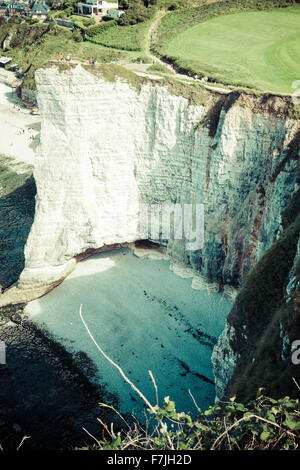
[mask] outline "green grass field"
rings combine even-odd
[[[227,15],[218,17],[192,27],[174,37],[164,48],[161,52],[174,59],[178,64],[199,74],[203,73],[219,82],[235,85],[244,85],[261,90],[277,93],[293,93],[292,83],[296,80],[300,80],[300,4],[291,7],[261,11],[251,11]]]
[[[113,26],[102,31],[88,40],[95,43],[109,47],[121,50],[134,51],[140,51],[143,49],[143,45],[145,41],[145,37],[151,21],[146,21],[135,25],[123,26]]]

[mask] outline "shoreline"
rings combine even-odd
[[[82,427],[101,439],[103,428],[97,419],[99,417],[105,422],[114,422],[116,431],[122,429],[118,415],[109,409],[101,409],[98,403],[103,401],[117,408],[118,398],[107,391],[105,384],[96,383],[97,373],[92,363],[84,353],[71,354],[46,330],[37,326],[27,319],[22,306],[0,309],[0,337],[7,345],[7,363],[0,367],[1,388],[0,393],[1,412],[0,417],[0,443],[4,451],[15,450],[25,435],[31,437],[23,443],[22,450],[47,450],[68,449],[87,445],[91,447],[93,442]]]
[[[34,115],[30,109],[19,99],[13,89],[8,85],[0,81],[0,116],[1,130],[0,153],[26,163],[34,164],[35,151],[39,143],[40,124],[41,120],[39,115]]]
[[[120,248],[129,248],[133,255],[141,259],[164,260],[168,261],[170,270],[174,275],[178,277],[191,279],[191,289],[198,291],[207,291],[208,294],[221,293],[224,299],[234,302],[239,290],[231,285],[224,285],[221,289],[219,284],[208,280],[195,271],[189,266],[173,261],[166,253],[162,245],[155,247],[149,247],[149,243],[143,245],[139,239],[136,242],[124,243],[112,245],[105,245],[101,248],[88,250],[88,251],[77,255],[70,259],[65,265],[56,267],[61,269],[61,276],[55,279],[51,282],[37,284],[32,286],[24,284],[19,287],[20,279],[4,290],[0,296],[0,308],[10,305],[16,305],[33,301],[38,299],[48,294],[64,282],[76,269],[78,264],[82,261],[97,253],[112,252]]]

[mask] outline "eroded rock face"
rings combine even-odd
[[[297,122],[285,116],[286,103],[279,99],[275,102],[248,96],[214,97],[215,102],[224,100],[215,112],[210,101],[205,105],[191,105],[185,97],[173,95],[160,83],[144,84],[139,91],[120,78],[113,82],[94,76],[79,66],[61,73],[55,67],[37,72],[38,101],[42,119],[41,142],[38,150],[34,175],[37,186],[36,212],[34,222],[25,249],[25,268],[18,283],[20,288],[32,288],[53,283],[64,277],[74,264],[73,257],[78,254],[108,244],[128,242],[141,238],[139,226],[139,212],[141,204],[180,203],[203,203],[205,208],[205,241],[203,250],[186,252],[184,240],[169,241],[168,252],[171,258],[190,266],[205,279],[215,283],[239,286],[262,253],[268,248],[281,230],[281,213],[296,189],[296,161],[288,157],[289,145],[297,132]]]
[[[224,391],[226,387],[233,375],[237,361],[240,355],[232,349],[231,345],[231,341],[235,338],[236,334],[234,327],[227,322],[225,328],[220,336],[216,345],[213,350],[212,359],[214,370],[215,381],[216,399],[217,401],[223,397]]]
[[[36,190],[34,180],[32,176],[32,166],[17,162],[12,158],[4,156],[0,154],[0,254],[0,293],[16,281],[24,267],[24,248],[34,217],[34,208],[35,204],[34,199]]]
[[[226,326],[215,347],[212,356],[216,386],[216,399],[228,399],[235,394],[240,401],[247,402],[255,397],[258,389],[263,387],[267,396],[278,398],[283,395],[298,396],[298,391],[294,379],[299,380],[299,366],[292,362],[293,342],[300,338],[299,308],[300,266],[299,258],[300,236],[300,215],[299,190],[293,199],[290,221],[284,221],[284,229],[280,236],[264,254],[253,269],[244,284],[237,297],[232,309],[227,318]]]

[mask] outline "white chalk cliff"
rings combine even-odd
[[[118,76],[114,81],[93,75],[80,66],[61,72],[55,67],[38,70],[36,74],[39,107],[42,120],[40,147],[37,152],[34,174],[37,187],[35,219],[25,249],[25,268],[18,283],[20,289],[49,285],[63,278],[72,268],[75,256],[89,249],[96,249],[108,244],[128,242],[141,238],[139,227],[139,204],[179,203],[202,202],[205,207],[205,241],[203,250],[185,252],[185,241],[169,241],[168,252],[171,257],[190,266],[205,279],[222,284],[240,285],[249,270],[281,230],[281,213],[296,188],[296,161],[288,158],[289,146],[297,130],[297,122],[283,116],[287,104],[279,98],[271,97],[266,101],[245,95],[227,97],[207,95],[207,103],[190,104],[186,97],[173,95],[171,89],[162,83],[144,83],[139,90]]]
[[[261,256],[278,237],[282,230],[281,215],[298,188],[297,179],[299,121],[293,117],[290,99],[271,96],[253,96],[242,93],[232,93],[227,96],[203,91],[200,86],[145,80],[121,78],[118,68],[111,67],[112,73],[94,74],[79,65],[63,70],[54,65],[36,72],[37,96],[42,121],[40,143],[36,156],[34,176],[37,188],[35,215],[25,249],[25,267],[16,286],[0,296],[0,305],[25,301],[43,294],[62,280],[76,265],[76,256],[109,245],[134,241],[144,237],[138,224],[141,205],[199,203],[204,204],[204,248],[188,252],[185,240],[164,241],[171,260],[187,267],[195,273],[198,287],[208,282],[221,287],[226,285],[241,286]],[[239,356],[230,346],[236,337],[234,326],[228,324],[220,339],[213,356],[218,397],[222,394],[232,375]],[[248,340],[240,335],[241,341]]]

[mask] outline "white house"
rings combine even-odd
[[[108,10],[113,9],[118,9],[118,3],[112,3],[101,0],[86,0],[86,2],[82,3],[81,2],[77,4],[78,8],[78,13],[83,15],[92,16],[102,16],[107,15]]]
[[[43,21],[44,20],[47,18],[48,14],[50,11],[50,9],[46,4],[45,0],[37,0],[34,4],[31,11],[31,16],[32,18],[36,18]]]

